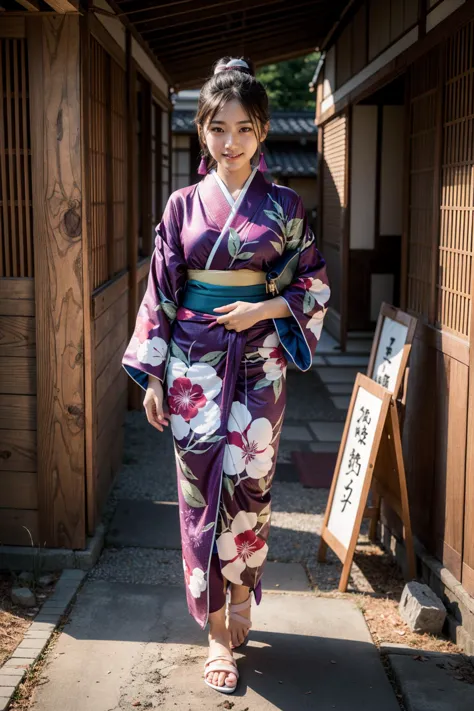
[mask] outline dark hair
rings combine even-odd
[[[263,126],[269,121],[269,104],[266,90],[260,81],[255,78],[254,64],[248,59],[243,57],[237,58],[223,57],[214,64],[213,73],[219,65],[225,65],[233,59],[241,59],[247,63],[248,68],[240,67],[233,69],[223,69],[212,75],[203,86],[200,92],[197,111],[194,121],[198,129],[199,140],[203,154],[207,156],[207,150],[201,134],[205,123],[212,120],[217,113],[228,101],[236,99],[247,113],[252,123],[260,144],[260,138]],[[215,161],[211,158],[211,166]],[[258,147],[257,152],[261,152]]]

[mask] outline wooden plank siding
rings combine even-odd
[[[0,38],[0,180],[0,545],[27,545],[31,544],[28,528],[35,542],[39,541],[37,454],[36,341],[32,200],[30,185],[32,160],[28,104],[29,84],[27,49],[24,18],[8,18],[3,26],[3,30],[11,30],[9,39]]]
[[[4,278],[0,281],[0,515],[0,543],[6,545],[30,544],[29,537],[23,526],[29,527],[36,541],[38,532],[38,482],[37,478],[36,391],[35,316],[15,316],[14,304],[21,304],[20,313],[35,313],[34,279]]]
[[[331,305],[328,315],[328,326],[334,336],[343,337],[343,330],[340,321],[344,300],[344,251],[347,246],[345,236],[347,222],[348,162],[348,117],[345,113],[328,122],[322,129],[323,159],[321,167],[322,211],[321,221],[322,231],[322,244],[321,248],[327,262],[332,284],[332,294]]]
[[[128,396],[128,378],[120,363],[128,341],[128,285],[123,275],[101,289],[97,295],[93,294],[92,301],[92,310],[95,315],[94,326],[94,395],[95,409],[94,413],[95,489],[95,506],[98,516],[101,512],[115,475],[122,461],[123,447],[123,428]]]

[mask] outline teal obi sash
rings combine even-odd
[[[247,286],[222,286],[204,283],[196,280],[188,280],[186,284],[182,305],[186,308],[197,312],[215,315],[213,311],[216,308],[227,305],[236,301],[242,301],[256,303],[266,300],[272,296],[266,292],[266,285],[262,284]]]

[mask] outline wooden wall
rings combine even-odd
[[[94,401],[93,438],[94,455],[93,460],[93,471],[88,478],[89,483],[93,490],[91,518],[91,524],[99,518],[115,475],[121,465],[123,449],[123,432],[124,417],[127,405],[127,394],[128,378],[120,363],[128,341],[128,274],[125,272],[111,283],[94,292],[92,300],[92,340],[94,369],[93,396]]]
[[[336,42],[335,62],[336,76],[335,89],[339,88],[387,49],[418,23],[418,3],[414,0],[367,0],[357,4],[356,9],[349,16],[349,20],[344,26]]]
[[[31,188],[31,149],[28,104],[28,61],[24,23],[16,23],[9,27],[5,24],[3,28],[8,37],[0,37],[0,169],[0,544],[19,543],[30,544],[29,529],[34,540],[39,540],[38,502],[36,412],[36,353],[35,298]]]
[[[419,317],[419,324],[412,352],[404,437],[404,447],[414,531],[432,553],[474,594],[474,505],[472,499],[474,472],[472,460],[474,429],[472,420],[473,386],[473,344],[472,313],[474,237],[472,228],[474,215],[474,125],[474,71],[472,59],[474,48],[474,21],[411,66],[409,75],[410,97],[409,158],[407,162],[409,195],[406,243],[407,251],[405,307]]]
[[[1,278],[0,283],[0,544],[30,544],[30,536],[23,526],[29,529],[36,543],[39,535],[37,463],[36,403],[36,352],[34,280],[30,278]]]

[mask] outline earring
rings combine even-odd
[[[202,157],[197,171],[199,175],[207,175],[207,169],[208,171],[206,158],[203,155]]]
[[[261,151],[258,166],[258,170],[259,170],[263,173],[267,172],[268,171],[268,167],[266,163],[263,151]]]

